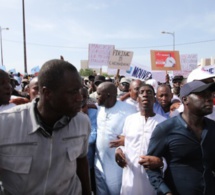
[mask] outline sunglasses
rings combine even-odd
[[[123,82],[125,83],[121,83],[121,85],[125,86],[129,86],[131,84],[127,83]]]
[[[173,83],[182,83],[182,81],[180,80],[174,80]]]

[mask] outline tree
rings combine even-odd
[[[87,76],[94,75],[94,71],[91,69],[80,69],[80,71],[79,72],[81,76]]]

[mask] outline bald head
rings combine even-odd
[[[97,87],[103,90],[101,91],[105,91],[104,92],[109,94],[113,96],[117,96],[117,89],[115,85],[111,82],[106,82],[102,83]]]
[[[140,80],[134,80],[130,83],[129,94],[130,92],[130,97],[134,100],[136,101],[137,100],[139,88],[143,85],[144,82]]]
[[[109,108],[113,107],[116,102],[117,94],[117,89],[115,85],[111,82],[106,82],[102,83],[98,86],[97,91],[97,99],[98,105],[103,106],[107,107],[105,108]]]
[[[39,93],[38,78],[39,77],[34,77],[30,82],[28,87],[30,99],[31,102],[35,97],[37,97]]]
[[[36,83],[38,83],[38,77],[35,77],[32,79],[31,80],[29,83],[29,87],[30,87]]]

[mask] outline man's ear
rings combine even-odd
[[[184,101],[188,100],[187,99],[187,96],[186,96],[181,99]]]
[[[188,102],[188,97],[186,96],[182,98],[182,103],[185,104]]]
[[[43,86],[42,89],[43,97],[44,95],[45,99],[50,99],[50,98],[52,95],[52,91],[48,88],[45,86]]]

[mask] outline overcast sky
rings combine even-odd
[[[182,54],[198,54],[198,59],[210,57],[215,57],[215,0],[183,0],[179,1],[163,0],[89,0],[25,0],[26,39],[27,45],[27,56],[28,74],[34,66],[41,65],[49,59],[58,58],[62,55],[65,59],[73,64],[79,69],[80,67],[80,60],[88,60],[88,45],[92,43],[114,45],[116,49],[134,51],[133,61],[140,64],[150,67],[151,63],[150,58],[150,50],[172,50],[173,46],[173,37],[168,34],[161,34],[161,31],[175,32],[175,49]],[[22,0],[0,0],[0,24],[1,28],[11,28],[8,30],[2,30],[3,52],[3,60],[7,70],[14,68],[18,71],[24,72],[23,31],[22,8]]]

